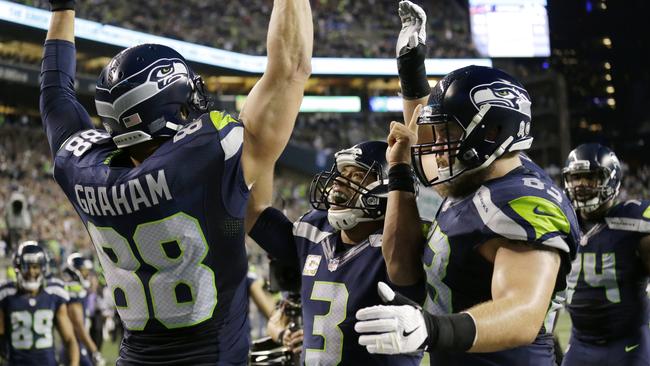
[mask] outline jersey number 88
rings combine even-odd
[[[202,263],[208,251],[208,244],[197,220],[184,213],[178,213],[164,219],[138,225],[133,235],[133,240],[138,256],[131,248],[127,240],[111,227],[97,227],[89,222],[88,230],[98,253],[107,282],[114,296],[118,293],[122,293],[123,300],[115,304],[127,330],[143,330],[150,316],[147,303],[150,302],[154,317],[168,329],[186,327],[198,324],[210,318],[217,303],[217,293],[214,272]],[[141,261],[156,269],[146,284],[135,274],[141,266]],[[179,292],[189,293],[189,299],[179,299]],[[169,247],[178,249],[170,252]],[[149,289],[147,297],[145,286]]]

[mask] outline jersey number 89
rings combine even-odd
[[[117,293],[121,293],[123,301],[116,301],[116,306],[126,328],[130,330],[143,330],[150,316],[147,302],[151,302],[152,316],[169,329],[192,326],[210,318],[217,303],[217,292],[215,283],[214,272],[202,263],[208,251],[208,246],[198,221],[194,218],[183,213],[178,213],[164,219],[138,225],[133,236],[133,242],[142,261],[156,270],[146,284],[135,274],[142,264],[131,249],[128,241],[111,227],[97,227],[88,222],[88,230],[98,253],[107,281],[115,298]],[[149,288],[149,296],[146,295],[145,286]]]

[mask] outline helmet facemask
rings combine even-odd
[[[619,187],[611,187],[610,181],[615,173],[604,167],[599,167],[596,169],[589,169],[589,166],[581,166],[581,161],[571,162],[569,167],[563,169],[563,178],[567,194],[573,205],[576,210],[586,213],[590,213],[596,211],[617,196]]]
[[[413,145],[411,149],[412,163],[416,174],[425,186],[430,186],[448,182],[466,172],[477,171],[487,167],[496,159],[507,151],[513,140],[508,138],[499,146],[495,146],[495,142],[500,140],[501,128],[485,128],[484,119],[489,111],[494,115],[498,115],[498,107],[486,104],[481,107],[478,113],[474,116],[466,128],[455,115],[437,113],[435,107],[429,106],[423,108],[417,123],[421,126],[431,126],[433,142]],[[471,147],[477,139],[480,144],[491,144],[494,151],[489,155],[480,157],[476,149]]]
[[[18,287],[27,291],[36,291],[42,286],[44,287],[48,270],[48,259],[44,251],[38,251],[36,252],[32,252],[19,254],[15,262],[15,269]],[[40,269],[38,275],[34,277],[31,275],[30,271],[31,266],[36,266]]]
[[[521,84],[509,75],[497,69],[475,66],[469,66],[451,72],[438,82],[431,94],[428,106],[422,108],[417,121],[418,125],[431,127],[433,134],[433,140],[414,145],[411,149],[414,169],[421,182],[426,186],[430,186],[449,182],[468,172],[483,174],[486,168],[505,153],[529,149],[533,140],[530,135],[531,121],[531,98]]]
[[[328,211],[328,220],[335,229],[342,230],[352,229],[360,222],[378,221],[383,219],[385,212],[387,196],[387,181],[384,177],[382,166],[374,161],[370,167],[361,164],[353,159],[349,159],[337,152],[336,162],[329,171],[320,172],[313,180],[310,189],[310,201],[314,209]],[[346,154],[350,149],[341,151]]]
[[[88,289],[91,284],[89,279],[90,273],[93,269],[93,265],[91,260],[82,256],[78,253],[73,253],[68,257],[66,265],[66,269],[72,277],[80,283],[84,289]]]

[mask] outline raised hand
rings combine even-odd
[[[418,128],[417,121],[422,109],[422,105],[418,105],[415,110],[410,121],[406,124],[395,121],[391,122],[389,134],[387,138],[388,147],[386,155],[387,161],[390,166],[397,164],[404,163],[411,164],[411,146],[417,142],[418,136]]]
[[[402,22],[402,26],[396,46],[396,56],[398,57],[406,53],[410,50],[416,47],[419,43],[426,44],[426,13],[420,6],[408,0],[404,0],[399,3],[398,13]]]

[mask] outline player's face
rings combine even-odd
[[[41,267],[39,264],[35,263],[29,263],[27,267],[26,273],[23,274],[24,278],[28,281],[32,281],[36,280],[40,277],[41,273]]]
[[[443,169],[447,168],[454,163],[453,155],[456,155],[456,149],[462,136],[464,131],[462,129],[458,124],[454,123],[435,124],[433,128],[434,136],[434,143],[439,145],[432,147],[432,151],[437,151],[436,158],[438,169]]]
[[[568,181],[570,189],[571,187],[574,191],[576,201],[584,202],[594,198],[598,193],[597,189],[599,184],[598,174],[595,172],[584,172],[580,173],[574,173],[570,175]]]
[[[80,273],[83,279],[88,279],[88,278],[90,271],[88,268],[84,267],[83,266],[80,270]]]
[[[343,167],[340,173],[342,177],[349,179],[349,180],[337,178],[333,182],[332,189],[330,190],[328,200],[332,204],[331,208],[335,210],[345,209],[345,207],[336,205],[337,203],[343,205],[353,203],[357,198],[358,193],[356,191],[377,180],[377,178],[371,174],[368,174],[367,170],[353,165],[349,165]]]

